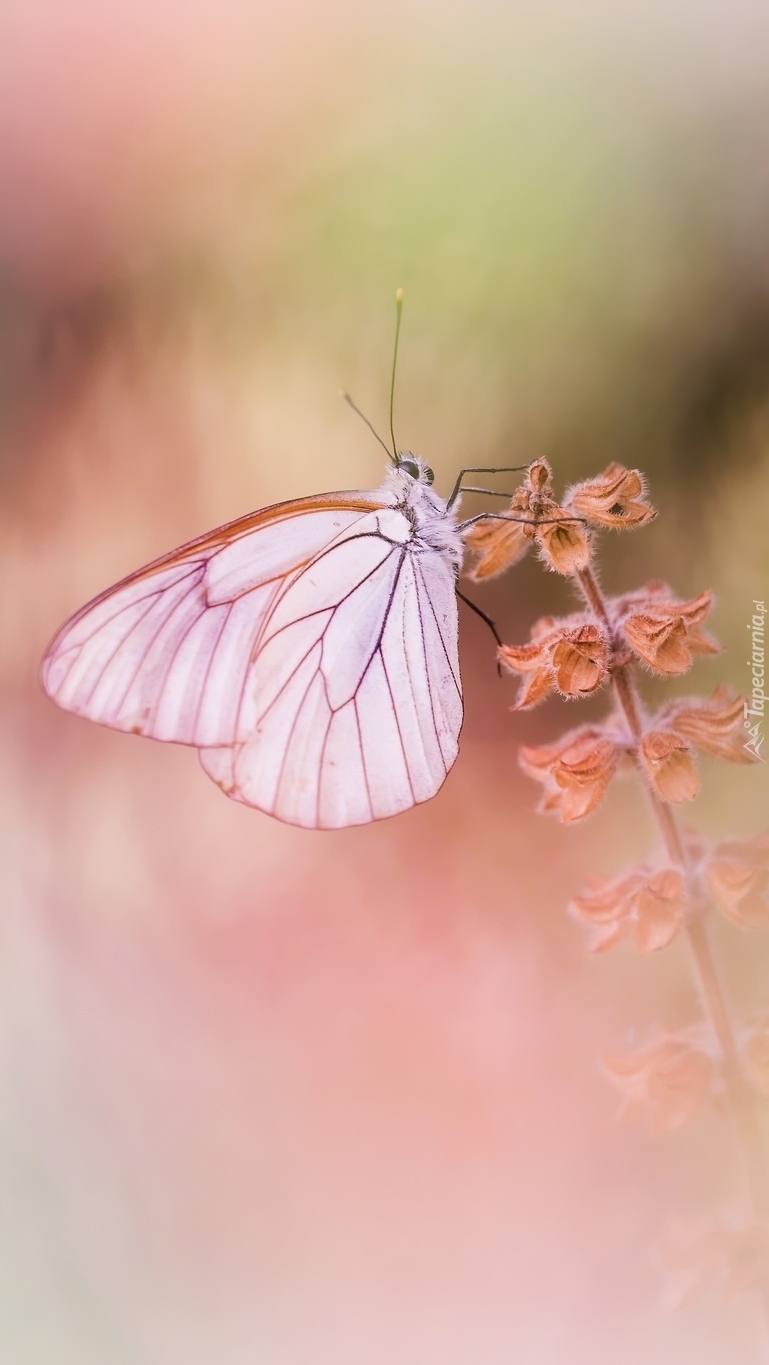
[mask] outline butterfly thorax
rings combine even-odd
[[[394,504],[409,520],[413,528],[413,548],[417,551],[420,547],[449,554],[457,569],[461,567],[463,555],[463,542],[456,526],[456,505],[449,510],[444,499],[432,489],[432,473],[425,461],[409,452],[399,454],[399,464],[388,470],[383,487],[394,499]],[[419,477],[414,477],[414,467]]]

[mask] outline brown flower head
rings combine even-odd
[[[566,512],[554,503],[548,510],[548,516],[537,525],[536,538],[541,559],[551,570],[569,577],[587,566],[590,560],[591,551],[589,531],[579,521],[565,520]]]
[[[672,730],[685,741],[710,756],[745,765],[754,761],[756,757],[746,750],[743,739],[744,699],[736,694],[726,685],[721,685],[707,699],[683,698],[668,704],[659,711],[657,720],[663,722],[665,728]]]
[[[556,687],[561,694],[568,697],[583,696],[596,690],[606,679],[608,667],[608,644],[605,634],[595,622],[584,622],[564,631],[552,650],[551,658],[555,673]]]
[[[505,571],[521,558],[530,544],[535,543],[544,562],[555,571],[568,575],[587,565],[590,554],[589,535],[579,519],[570,519],[553,497],[551,468],[546,460],[536,460],[528,469],[521,485],[514,494],[507,511],[470,526],[463,534],[464,541],[469,550],[478,555],[477,563],[466,573],[468,577],[476,581],[493,577]]]
[[[660,1133],[680,1128],[696,1115],[708,1100],[715,1097],[717,1086],[717,1074],[713,1059],[701,1043],[698,1029],[675,1035],[663,1035],[628,1058],[607,1053],[602,1062],[611,1079],[624,1092],[622,1115],[647,1107],[651,1107],[653,1131]]]
[[[646,501],[646,485],[643,475],[637,470],[629,470],[617,462],[612,462],[601,475],[578,484],[569,489],[564,500],[566,508],[596,525],[617,529],[639,526],[648,523],[656,516],[656,512]]]
[[[521,689],[512,710],[528,709],[554,690],[569,698],[584,696],[597,689],[607,677],[608,643],[601,629],[580,615],[558,620],[549,617],[541,618],[532,629],[530,643],[522,646],[502,645],[498,652],[499,661],[512,672],[523,677]]]
[[[738,1293],[755,1288],[764,1282],[769,1268],[769,1245],[765,1231],[754,1225],[734,1227],[710,1217],[694,1223],[682,1220],[671,1223],[660,1247],[660,1260],[668,1278],[665,1300],[668,1308],[679,1308],[689,1303],[704,1290],[719,1289],[723,1297],[730,1298]]]
[[[656,793],[666,802],[677,803],[692,799],[698,794],[699,780],[688,744],[672,730],[651,729],[644,735],[640,746],[639,755],[644,769]]]
[[[533,523],[536,519],[538,507],[544,502],[549,507],[552,501],[551,468],[545,460],[537,460],[530,465],[520,486],[514,493],[508,509],[498,517],[491,516],[470,526],[462,533],[465,546],[478,557],[473,567],[465,571],[466,576],[475,582],[498,576],[519,561],[533,542],[535,532]]]
[[[649,668],[661,674],[674,675],[686,672],[692,664],[692,654],[719,653],[720,646],[701,626],[711,606],[713,598],[711,592],[704,592],[698,597],[686,602],[677,601],[669,591],[666,597],[659,590],[660,585],[654,584],[654,590],[645,599],[641,593],[634,598],[615,605],[625,607],[621,621],[621,629],[630,648]]]
[[[572,901],[570,909],[577,917],[591,925],[595,931],[587,949],[594,953],[604,951],[623,939],[632,936],[638,953],[647,953],[664,947],[672,940],[684,922],[686,906],[686,893],[683,875],[676,869],[668,868],[657,871],[641,865],[628,874],[616,879],[595,879],[582,895]]]
[[[555,745],[540,747],[522,747],[519,758],[520,766],[529,776],[543,784],[544,790],[539,807],[540,811],[557,814],[564,823],[581,819],[596,809],[615,771],[622,753],[622,746],[606,728],[585,726],[567,733]]]
[[[769,831],[751,840],[727,842],[718,845],[705,866],[705,874],[713,898],[725,916],[740,928],[747,929],[763,927],[769,924]]]

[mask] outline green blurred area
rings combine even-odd
[[[297,89],[248,136],[217,86],[208,90],[207,141],[198,147],[178,116],[174,133],[109,164],[103,189],[88,183],[87,145],[81,206],[51,176],[34,201],[37,254],[6,255],[2,377],[6,425],[16,405],[58,401],[45,361],[54,338],[67,333],[69,374],[87,386],[102,352],[123,349],[151,369],[158,348],[183,351],[193,333],[211,352],[211,371],[239,369],[244,424],[261,397],[260,374],[281,372],[285,408],[301,404],[318,437],[313,462],[323,485],[321,448],[342,419],[332,411],[337,386],[345,383],[380,426],[385,422],[394,287],[405,285],[407,300],[397,411],[399,439],[428,454],[446,483],[464,459],[504,463],[545,453],[563,479],[585,476],[613,457],[643,467],[690,548],[718,529],[712,506],[728,508],[736,469],[753,482],[765,460],[769,333],[767,265],[766,97],[749,70],[741,85],[737,52],[724,70],[713,16],[689,59],[677,26],[654,13],[645,26],[631,9],[615,16],[512,13],[452,14],[447,33],[428,34],[429,6],[390,17],[339,9],[311,58],[303,47],[301,25],[311,11],[296,10],[298,67],[284,66]],[[251,52],[232,54],[236,90],[251,66],[255,101],[271,45],[254,27]],[[300,388],[305,367],[319,378],[312,396]],[[324,389],[329,400],[318,413],[306,408]],[[79,214],[90,213],[88,232],[78,235]],[[743,511],[750,525],[755,499]]]

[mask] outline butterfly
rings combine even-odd
[[[448,502],[433,491],[433,472],[422,459],[404,451],[395,455],[379,489],[328,493],[280,503],[240,518],[185,545],[132,574],[82,608],[57,632],[44,657],[40,676],[45,693],[60,707],[112,728],[196,747],[204,770],[228,796],[293,825],[321,829],[355,826],[399,813],[436,795],[456,759],[464,709],[458,656],[457,581],[464,547],[455,507],[460,480]]]

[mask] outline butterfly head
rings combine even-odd
[[[417,483],[430,486],[434,483],[434,474],[432,469],[420,458],[407,451],[398,453],[395,463],[396,470],[407,475]]]

